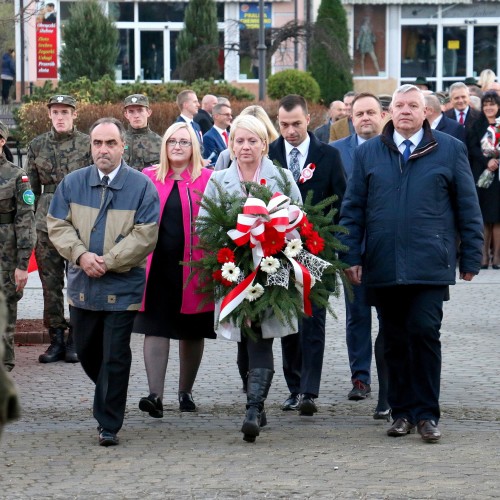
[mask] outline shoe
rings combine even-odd
[[[291,393],[290,395],[285,401],[280,408],[284,411],[289,411],[298,410],[300,402],[300,395],[297,393]]]
[[[392,413],[391,409],[387,409],[389,410],[376,410],[373,415],[374,420],[385,420],[390,423],[391,413]]]
[[[487,265],[481,265],[480,269],[485,270],[483,269],[488,269],[489,266]]]
[[[149,413],[150,416],[154,418],[163,418],[163,407],[161,399],[157,397],[156,393],[151,393],[148,397],[144,397],[140,399],[139,406],[139,410]]]
[[[358,401],[356,400],[361,400],[365,399],[371,393],[371,389],[370,384],[366,384],[361,381],[357,379],[354,379],[353,384],[353,388],[348,394],[348,399]]]
[[[65,351],[65,362],[68,363],[78,363],[79,361],[78,356],[76,351],[76,347],[74,343],[74,340],[71,327],[70,326],[68,337],[66,342]]]
[[[101,446],[105,446],[105,447],[117,445],[119,444],[119,439],[116,433],[106,430],[100,426],[98,427],[99,437],[99,445]]]
[[[49,328],[49,334],[51,341],[50,345],[44,353],[39,356],[39,363],[50,363],[59,361],[65,359],[64,328]]]
[[[492,269],[497,270],[499,270],[500,269],[500,265],[494,264],[492,265]]]
[[[417,427],[418,432],[421,436],[424,442],[433,443],[438,441],[441,437],[441,433],[437,427],[437,423],[433,420],[422,420],[418,422]]]
[[[317,407],[314,400],[314,397],[308,394],[304,394],[301,399],[299,407],[299,415],[306,416],[311,416],[318,411]]]
[[[400,437],[415,432],[415,426],[412,424],[405,418],[400,417],[395,420],[392,425],[387,432],[387,435],[393,437]]]
[[[196,410],[196,406],[193,400],[192,395],[191,393],[181,391],[178,393],[179,403],[179,410],[182,412],[195,412]]]

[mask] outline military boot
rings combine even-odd
[[[79,361],[74,340],[71,326],[70,326],[65,348],[65,359],[66,363],[78,363]]]
[[[241,430],[244,435],[243,439],[248,442],[254,442],[256,438],[260,433],[260,428],[267,425],[267,419],[264,407],[264,403],[267,397],[272,380],[274,372],[273,370],[262,368],[256,368],[249,371],[247,390],[247,396],[246,415]]]
[[[49,334],[51,341],[50,345],[45,352],[39,356],[39,362],[44,363],[50,363],[65,359],[64,329],[60,328],[49,328]]]

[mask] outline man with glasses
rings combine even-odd
[[[232,119],[232,112],[230,106],[225,104],[216,104],[213,109],[214,126],[205,134],[203,136],[203,147],[204,145],[203,158],[210,160],[210,165],[215,165],[219,155],[223,151],[228,147],[229,134],[227,130],[231,123]]]

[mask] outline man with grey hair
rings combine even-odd
[[[482,218],[465,145],[446,134],[431,129],[426,117],[424,95],[415,85],[403,85],[395,91],[391,105],[392,117],[380,135],[358,146],[354,153],[353,170],[342,205],[340,224],[348,230],[340,238],[349,250],[340,258],[349,265],[346,274],[353,285],[366,284],[368,303],[377,307],[389,376],[388,400],[395,421],[386,433],[393,437],[407,436],[416,426],[424,442],[437,442],[441,436],[438,426],[440,415],[439,399],[441,371],[441,354],[440,331],[443,313],[443,302],[449,299],[449,286],[456,283],[457,240],[461,242],[459,265],[459,278],[469,282],[479,272],[482,255]]]
[[[453,108],[445,112],[446,116],[457,121],[460,124],[464,126],[466,130],[470,129],[481,115],[480,112],[470,106],[470,92],[468,87],[462,82],[456,82],[450,86],[449,94],[451,103]]]
[[[426,117],[432,129],[438,130],[448,134],[460,140],[465,143],[466,137],[465,128],[455,121],[443,114],[441,110],[441,103],[437,96],[433,94],[425,95],[426,113]]]
[[[99,443],[102,447],[119,444],[117,434],[123,424],[131,362],[130,340],[136,312],[140,308],[145,286],[145,271],[146,257],[155,247],[158,235],[159,205],[158,192],[149,178],[126,164],[123,160],[125,130],[121,122],[113,118],[101,118],[90,127],[90,139],[93,164],[68,174],[59,185],[51,202],[47,219],[48,234],[56,249],[68,261],[67,282],[67,293],[78,356],[86,373],[95,385],[93,413],[98,423]]]

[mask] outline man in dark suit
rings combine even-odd
[[[190,124],[193,128],[201,144],[202,144],[202,132],[200,127],[193,119],[197,112],[200,106],[196,94],[193,90],[187,89],[180,92],[177,96],[176,101],[180,111],[180,116],[176,120],[176,122],[185,122]]]
[[[441,110],[441,103],[437,96],[433,94],[425,95],[426,113],[426,117],[432,129],[434,129],[448,134],[460,140],[465,143],[466,141],[466,132],[465,127],[461,125],[456,121],[443,114]]]
[[[468,87],[462,82],[457,82],[452,84],[449,91],[450,99],[453,108],[445,112],[445,116],[455,120],[465,127],[466,131],[472,127],[477,119],[481,116],[481,112],[474,109],[470,106],[470,93]]]
[[[203,153],[203,158],[210,160],[210,165],[215,165],[219,155],[223,151],[228,148],[228,134],[227,129],[230,125],[232,120],[232,114],[231,107],[225,104],[216,104],[213,109],[214,125],[208,132],[203,135],[203,144],[204,148]]]
[[[203,134],[207,133],[214,125],[213,110],[214,106],[219,102],[216,96],[208,94],[203,97],[201,104],[201,107],[198,111],[194,116],[193,120],[199,125],[201,130]]]
[[[269,158],[278,162],[282,167],[290,169],[298,185],[304,200],[309,191],[313,191],[312,203],[317,203],[335,194],[338,198],[334,205],[339,209],[346,186],[345,176],[339,152],[334,148],[321,142],[311,133],[307,129],[310,119],[305,99],[298,95],[287,95],[279,101],[278,118],[281,136],[270,145]],[[315,402],[319,392],[325,341],[325,332],[326,310],[313,306],[313,315],[301,321],[298,335],[291,335],[282,339],[283,368],[290,395],[282,406],[283,410],[299,410],[301,415],[313,415],[317,410]],[[311,165],[315,166],[309,179],[301,177],[305,168]],[[337,214],[335,221],[339,220]]]
[[[372,328],[372,320],[371,307],[367,301],[365,283],[352,287],[353,295],[352,301],[345,293],[346,315],[346,341],[351,374],[352,388],[348,395],[348,400],[362,400],[367,398],[371,392]],[[358,146],[381,133],[384,123],[384,113],[381,102],[375,95],[368,93],[360,93],[355,98],[352,104],[352,117],[355,133],[351,136],[329,143],[340,152],[347,179],[351,177],[353,169],[354,153]],[[382,334],[378,333],[375,345],[375,353],[379,385],[379,394],[377,406],[373,415],[375,419],[390,419],[390,410],[387,398],[387,367],[384,359]]]

